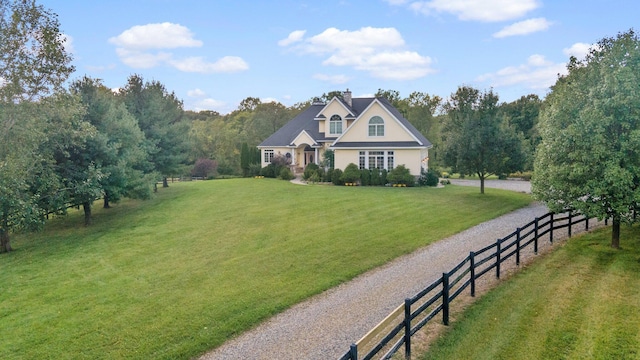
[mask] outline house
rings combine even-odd
[[[347,88],[342,98],[334,97],[327,103],[316,100],[305,110],[257,146],[261,151],[262,167],[267,166],[276,155],[285,156],[295,170],[299,171],[311,163],[319,164],[325,151],[331,149],[334,153],[334,167],[344,170],[349,163],[357,164],[360,169],[382,169],[391,170],[398,165],[405,165],[413,175],[419,176],[422,168],[428,169],[428,150],[432,145],[402,114],[385,99],[380,97],[352,98],[351,93]]]

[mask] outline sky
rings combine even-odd
[[[461,85],[497,92],[501,102],[510,102],[530,93],[545,96],[560,74],[566,73],[566,65],[571,55],[582,59],[590,47],[604,37],[613,37],[632,28],[640,29],[640,2],[633,0],[326,0],[318,1],[194,0],[37,0],[40,4],[56,13],[76,70],[70,80],[86,76],[101,79],[106,86],[116,89],[125,85],[129,76],[138,74],[148,81],[157,80],[183,101],[185,110],[212,110],[225,114],[235,110],[243,99],[254,96],[265,102],[276,101],[289,106],[335,90],[351,90],[354,97],[372,96],[379,89],[398,91],[403,98],[416,91],[447,98]]]

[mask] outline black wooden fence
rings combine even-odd
[[[548,241],[554,243],[554,231],[566,228],[568,236],[572,236],[572,226],[585,222],[585,230],[589,230],[589,218],[570,212],[561,214],[548,213],[534,220],[494,243],[479,250],[470,252],[468,256],[452,269],[413,297],[407,299],[373,329],[350,347],[349,351],[339,359],[344,360],[390,359],[404,346],[405,357],[409,359],[411,355],[411,337],[430,321],[441,313],[443,325],[449,325],[450,303],[469,287],[471,297],[475,296],[477,280],[493,270],[498,279],[501,273],[501,264],[514,256],[516,265],[520,265],[521,255],[524,251],[533,251],[537,256],[540,239],[548,234]]]

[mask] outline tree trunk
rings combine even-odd
[[[484,182],[485,180],[484,176],[479,176],[480,180],[480,193],[483,194],[485,193],[485,186]]]
[[[0,253],[7,253],[12,251],[12,249],[10,245],[10,239],[8,231],[4,230],[5,229],[0,229]]]
[[[85,202],[84,204],[83,202],[84,216],[84,222],[85,226],[90,226],[91,224],[91,202]]]
[[[163,177],[163,188],[165,188],[169,187],[167,179],[167,177]]]
[[[612,226],[612,230],[611,247],[617,249],[621,248],[620,247],[620,225],[621,221],[619,216],[615,216],[613,217]]]
[[[157,181],[155,182],[154,183],[154,193],[157,193],[158,189],[157,185]]]
[[[103,201],[104,200],[103,204],[103,208],[107,209],[110,208],[109,199],[109,197],[106,193],[104,197]]]

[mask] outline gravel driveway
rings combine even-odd
[[[416,251],[366,273],[349,282],[327,291],[299,304],[272,318],[264,323],[204,355],[201,359],[296,359],[337,359],[346,352],[351,344],[362,337],[408,297],[413,296],[454,266],[470,252],[494,242],[498,238],[508,235],[518,227],[547,212],[546,206],[534,204],[484,223]],[[510,188],[516,191],[530,191],[529,181],[488,181],[484,186]],[[471,180],[464,180],[465,185],[472,186]]]

